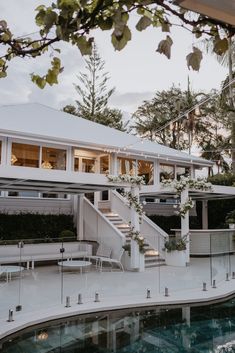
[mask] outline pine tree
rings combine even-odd
[[[79,116],[86,119],[121,130],[126,130],[122,120],[122,114],[120,110],[108,108],[108,103],[109,99],[114,92],[115,88],[109,89],[107,87],[107,82],[109,79],[108,73],[104,71],[105,62],[99,55],[96,45],[94,43],[91,55],[86,60],[85,72],[80,72],[78,76],[79,84],[75,84],[75,88],[78,94],[78,98],[76,101],[77,106],[69,105],[64,107],[63,110],[68,113]]]

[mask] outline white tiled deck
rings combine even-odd
[[[64,272],[63,278],[56,265],[40,267],[36,267],[34,271],[25,271],[21,281],[17,278],[13,278],[11,282],[0,281],[0,338],[6,332],[10,333],[17,326],[24,327],[30,321],[35,323],[44,317],[53,318],[57,316],[70,314],[75,311],[79,313],[97,310],[103,310],[125,306],[136,306],[140,305],[198,301],[231,294],[235,289],[235,279],[225,282],[228,260],[225,256],[213,259],[211,272],[210,259],[191,259],[191,265],[185,268],[165,266],[148,270],[142,273],[134,272],[106,271],[101,273],[92,268],[91,271],[82,274],[78,272]],[[15,321],[11,323],[6,322],[9,308],[14,309],[17,304],[22,304],[23,310],[15,314]],[[71,296],[71,308],[64,308],[65,296]],[[217,289],[211,289],[210,284],[211,273],[217,282]],[[83,305],[76,305],[78,293],[82,293]],[[95,292],[99,293],[101,303],[94,303]],[[207,282],[208,292],[202,292],[202,282]],[[170,297],[164,297],[164,287],[169,287]],[[146,291],[148,287],[151,291],[151,299],[146,299]],[[232,272],[235,262],[232,257],[230,260]],[[61,290],[63,284],[63,304],[61,304]]]

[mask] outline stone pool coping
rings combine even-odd
[[[126,296],[104,298],[100,298],[100,302],[94,302],[94,298],[83,300],[83,304],[77,305],[75,300],[71,300],[71,308],[66,308],[58,305],[46,309],[28,312],[27,313],[19,312],[14,312],[14,322],[7,322],[7,311],[6,314],[6,318],[0,320],[0,340],[8,336],[26,328],[49,321],[80,315],[96,313],[106,311],[135,308],[142,308],[152,306],[181,305],[212,302],[218,300],[224,299],[235,294],[235,280],[231,279],[230,281],[223,281],[215,288],[209,287],[207,291],[202,291],[202,289],[196,289],[173,292],[166,298],[163,294],[153,295],[149,300],[144,296]]]

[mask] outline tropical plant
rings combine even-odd
[[[52,56],[51,67],[45,75],[32,74],[32,79],[41,89],[47,84],[52,85],[58,83],[58,76],[63,69],[62,65],[58,56],[59,49],[55,47],[56,43],[67,42],[74,46],[78,47],[83,55],[91,55],[94,29],[110,30],[112,44],[116,50],[122,50],[131,39],[132,35],[129,26],[130,14],[134,13],[137,17],[136,29],[143,32],[147,27],[160,28],[167,36],[159,42],[157,51],[170,59],[173,41],[170,35],[171,28],[175,23],[191,31],[196,38],[204,35],[214,37],[214,51],[222,53],[228,51],[228,38],[223,36],[222,27],[231,37],[234,33],[234,26],[221,22],[200,14],[192,15],[189,11],[183,10],[170,0],[152,0],[148,1],[132,0],[125,1],[101,0],[92,1],[86,0],[81,1],[75,0],[58,0],[47,6],[42,4],[36,8],[36,16],[35,21],[40,30],[32,39],[30,35],[22,36],[15,36],[7,23],[3,18],[0,22],[0,44],[1,48],[0,65],[0,78],[7,77],[8,64],[16,58],[40,58],[50,47]],[[194,46],[186,58],[188,67],[198,71],[203,56],[201,50]]]

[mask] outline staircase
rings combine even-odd
[[[131,229],[129,225],[122,218],[118,213],[113,212],[109,209],[104,209],[100,210],[109,222],[115,227],[125,236],[127,246],[131,241],[131,237],[129,233]],[[158,267],[164,265],[165,265],[165,259],[161,258],[159,253],[149,245],[147,241],[146,241],[144,245],[145,247],[145,268],[149,268]]]

